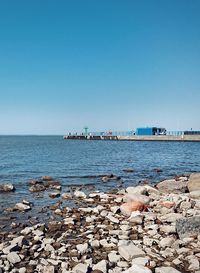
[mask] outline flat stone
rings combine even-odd
[[[108,254],[108,260],[112,263],[118,263],[116,262],[120,261],[121,256],[113,252],[112,252]]]
[[[159,267],[155,269],[155,273],[181,273],[181,271],[179,271],[172,267]]]
[[[118,251],[121,256],[127,261],[130,261],[135,258],[139,257],[143,257],[145,256],[145,252],[136,246],[132,243],[131,243],[127,245],[123,245],[119,246]]]
[[[53,193],[49,193],[49,197],[54,198],[60,197],[60,193],[58,192],[51,192]]]
[[[88,244],[86,243],[82,244],[80,244],[76,245],[77,250],[82,254],[86,252],[88,248]]]
[[[133,201],[140,202],[144,204],[149,204],[150,200],[151,199],[147,196],[141,194],[133,193],[135,194],[131,193],[129,193],[125,195],[123,199],[125,202],[129,202]]]
[[[76,265],[72,270],[72,272],[79,273],[87,273],[88,269],[88,265],[86,264],[80,263]]]
[[[29,189],[29,191],[33,192],[37,192],[44,191],[46,189],[44,185],[42,184],[34,184],[36,185],[32,185]]]
[[[169,180],[165,180],[157,184],[156,186],[159,191],[165,193],[183,193],[187,192],[187,182],[185,181],[176,181],[175,179],[171,179]]]
[[[20,262],[21,260],[21,259],[17,253],[15,252],[11,252],[7,255],[7,259],[10,263],[15,264]]]
[[[93,270],[99,270],[104,273],[107,273],[107,266],[108,262],[105,260],[103,260],[99,262],[93,266]]]
[[[22,211],[26,211],[31,210],[31,207],[28,205],[26,205],[22,203],[17,203],[14,208],[16,210]]]
[[[80,198],[85,199],[87,197],[85,193],[81,191],[76,190],[74,193],[74,195],[76,198]]]
[[[42,272],[49,273],[54,273],[55,271],[55,269],[53,265],[46,265],[48,266],[44,266],[43,270],[45,270]]]
[[[133,265],[128,269],[122,272],[127,273],[152,273],[152,271],[148,268],[142,265],[135,264]]]
[[[173,238],[167,237],[162,239],[161,238],[160,245],[162,248],[170,247],[175,241],[175,239]]]
[[[180,238],[190,237],[195,235],[195,236],[200,234],[200,216],[195,216],[188,218],[178,219],[176,222],[176,229],[178,234]]]

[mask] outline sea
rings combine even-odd
[[[15,185],[16,192],[7,194],[0,194],[0,217],[4,214],[5,208],[11,207],[24,199],[33,203],[34,207],[31,213],[36,213],[45,206],[49,206],[56,202],[48,196],[48,192],[44,192],[39,194],[34,194],[29,192],[30,181],[46,175],[51,176],[62,184],[62,192],[69,192],[75,189],[80,189],[86,192],[97,191],[108,191],[129,186],[134,186],[143,183],[155,184],[162,180],[172,178],[177,175],[186,174],[200,171],[200,142],[162,142],[156,141],[152,142],[146,141],[103,141],[71,140],[64,140],[62,136],[0,136],[0,184],[9,182]],[[113,174],[121,177],[121,180],[113,180],[106,182],[102,182],[101,175],[106,175]],[[131,169],[133,172],[125,172],[126,169]]]

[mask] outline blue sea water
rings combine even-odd
[[[121,183],[115,181],[103,183],[99,177],[88,177],[84,178],[84,176],[93,176],[112,173],[122,177],[124,187],[130,185],[135,185],[142,181],[147,180],[152,183],[156,183],[166,178],[172,177],[178,174],[200,171],[200,142],[147,142],[143,141],[139,142],[119,141],[89,141],[63,140],[62,136],[0,136],[0,183],[12,182],[16,188],[16,192],[8,194],[0,194],[0,210],[13,205],[17,202],[27,199],[35,203],[36,208],[53,203],[52,199],[49,198],[46,192],[35,202],[35,196],[28,191],[29,185],[29,181],[45,175],[49,175],[61,182],[63,192],[69,190],[71,186],[88,185],[93,185],[92,190],[101,190],[106,191],[110,189],[119,187]],[[135,171],[131,173],[126,173],[122,170],[131,168]],[[153,169],[158,168],[163,171],[158,173]],[[85,190],[90,189],[86,187]]]

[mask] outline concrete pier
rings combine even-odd
[[[106,140],[125,141],[170,141],[189,142],[200,142],[200,135],[181,135],[177,136],[167,135],[163,135],[143,136],[139,136],[135,135],[129,136],[112,136],[108,135],[102,136],[95,136],[75,135],[68,135],[63,137],[65,138],[63,139],[70,140]]]

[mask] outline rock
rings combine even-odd
[[[54,179],[50,176],[43,176],[42,179],[44,181],[52,181]]]
[[[134,264],[130,267],[130,268],[122,272],[127,273],[152,273],[152,271],[148,268],[142,265]]]
[[[165,207],[169,209],[173,207],[175,207],[176,203],[175,205],[175,202],[167,201],[163,201],[165,202],[160,202],[160,205],[163,207]]]
[[[11,192],[15,191],[15,188],[12,184],[8,183],[6,184],[4,184],[0,185],[0,193],[3,192]]]
[[[132,243],[131,243],[127,245],[123,245],[119,246],[118,251],[121,256],[127,261],[131,261],[131,259],[139,257],[144,257],[145,255],[144,251],[139,248]]]
[[[22,203],[17,203],[14,208],[16,210],[22,211],[26,211],[31,210],[31,207],[28,205],[26,205]]]
[[[150,259],[146,257],[138,257],[140,258],[136,258],[132,260],[132,265],[134,265],[134,264],[146,266],[150,264]]]
[[[190,194],[189,194],[191,198],[198,199],[200,198],[200,190],[196,190],[198,191],[191,191]]]
[[[176,222],[176,229],[178,234],[180,238],[185,238],[198,235],[200,234],[200,216],[193,216],[188,218],[178,219]]]
[[[51,192],[53,193],[49,193],[49,197],[54,198],[60,197],[60,193],[58,192]]]
[[[171,179],[169,180],[165,180],[157,184],[156,186],[159,191],[163,193],[183,193],[187,192],[187,182],[185,181],[176,181],[175,179]]]
[[[179,271],[172,267],[166,267],[162,266],[164,267],[158,267],[155,269],[155,273],[181,273],[181,271]]]
[[[88,269],[88,265],[86,264],[80,263],[76,265],[72,270],[72,272],[79,273],[87,273]]]
[[[112,263],[116,263],[121,260],[119,259],[121,258],[120,255],[116,254],[116,252],[110,252],[108,255],[108,260]]]
[[[54,266],[52,265],[46,265],[45,267],[44,265],[43,272],[48,273],[54,273],[55,271]]]
[[[170,247],[175,241],[175,239],[171,237],[172,238],[169,237],[168,237],[161,239],[160,244],[160,246],[163,248]]]
[[[20,262],[21,260],[19,256],[16,252],[11,252],[7,255],[7,259],[10,263],[15,264]]]
[[[29,189],[29,191],[33,192],[37,192],[44,191],[46,189],[44,185],[42,184],[34,184],[36,185],[32,185]]]
[[[104,273],[107,273],[107,266],[108,262],[105,260],[103,260],[99,262],[93,266],[93,270],[99,270]]]
[[[192,173],[189,178],[189,181],[187,182],[187,186],[189,190],[189,192],[195,191],[199,191],[200,189],[200,173]]]
[[[63,193],[61,196],[62,198],[67,200],[72,198],[72,195],[68,193]]]
[[[76,190],[74,193],[74,195],[76,198],[80,198],[85,199],[87,197],[85,193],[81,191]]]
[[[110,213],[105,217],[111,221],[111,222],[119,224],[117,223],[119,223],[119,219],[115,217],[112,217],[114,216]]]
[[[134,169],[129,168],[127,169],[123,169],[123,172],[130,173],[134,172]]]
[[[175,234],[176,232],[176,226],[174,225],[170,226],[172,225],[161,225],[160,227],[160,231],[165,233],[168,234]]]
[[[123,199],[124,199],[125,202],[132,202],[130,201],[140,202],[144,204],[149,204],[150,200],[151,199],[147,196],[140,194],[134,193],[136,194],[131,193],[133,194],[128,193],[130,194],[126,194]]]
[[[135,201],[131,202],[125,203],[120,206],[121,213],[125,216],[130,216],[133,211],[143,211],[145,209],[145,205],[143,203],[139,202],[136,202]]]
[[[116,176],[112,174],[110,175],[103,176],[101,180],[104,182],[108,182],[114,180],[118,180],[122,179],[118,176]]]
[[[198,260],[197,257],[193,256],[195,255],[189,255],[191,256],[187,256],[186,259],[188,260],[189,264],[188,270],[192,271],[200,269],[200,265]]]
[[[76,245],[77,250],[82,254],[86,252],[88,248],[88,244],[86,243],[82,244],[80,244]]]
[[[178,213],[170,213],[163,215],[160,217],[159,217],[162,222],[174,223],[179,219],[184,218],[182,214]]]
[[[142,224],[143,222],[143,218],[144,218],[140,211],[133,211],[128,219],[131,223],[138,224]]]

